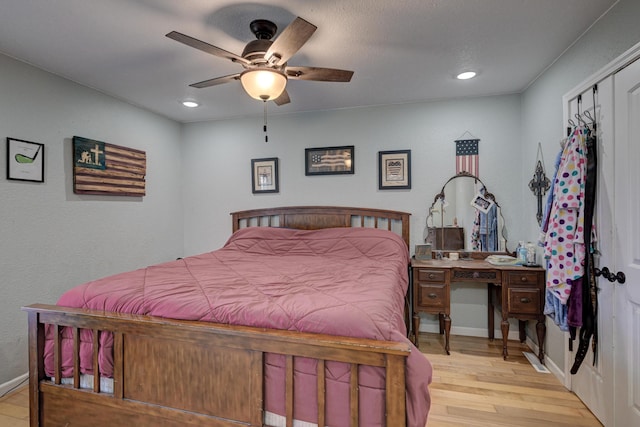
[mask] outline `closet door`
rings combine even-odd
[[[575,114],[587,111],[596,118],[597,128],[597,145],[598,163],[597,192],[594,219],[598,234],[597,248],[600,254],[595,259],[596,268],[613,264],[614,248],[613,240],[614,202],[614,135],[613,112],[614,100],[613,77],[609,77],[598,83],[595,99],[596,104],[594,113],[594,94],[592,86],[580,94],[581,104],[574,97],[568,104],[569,119],[578,124]],[[613,426],[614,412],[613,307],[613,298],[615,287],[601,276],[598,280],[598,316],[597,320],[599,335],[597,362],[593,363],[593,354],[590,350],[575,376],[568,373],[573,364],[580,339],[573,341],[573,352],[568,352],[566,375],[570,376],[571,389],[586,405],[605,426]]]
[[[616,167],[615,222],[616,262],[613,266],[614,272],[623,271],[627,281],[623,284],[615,284],[615,320],[614,331],[615,383],[615,426],[640,426],[640,61],[636,61],[616,74],[614,78],[615,86],[615,159]]]

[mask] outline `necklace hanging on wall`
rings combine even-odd
[[[529,183],[529,188],[537,198],[537,212],[536,217],[539,225],[541,225],[543,212],[542,211],[542,199],[550,187],[550,180],[546,177],[541,145],[539,142],[538,147],[537,159],[535,168],[533,178]]]

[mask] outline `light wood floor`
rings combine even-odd
[[[444,351],[444,340],[439,334],[420,334],[420,349],[432,363],[434,372],[431,388],[432,404],[427,427],[500,427],[601,426],[601,424],[576,396],[565,388],[552,373],[538,373],[524,356],[523,351],[532,352],[527,346],[516,341],[508,341],[509,358],[505,362],[502,357],[502,339],[497,339],[492,342],[485,338],[451,336],[451,353],[448,357]]]
[[[477,427],[602,426],[574,394],[566,390],[553,374],[538,374],[521,352],[531,350],[515,341],[509,343],[509,359],[505,362],[501,356],[501,339],[491,342],[484,338],[451,336],[451,356],[444,354],[442,337],[436,334],[420,334],[420,350],[427,355],[434,368],[434,377],[431,387],[432,405],[427,427]],[[24,386],[14,392],[0,399],[0,427],[28,427],[28,389]]]
[[[28,390],[26,385],[21,387],[17,390],[1,398],[0,399],[0,426],[5,427],[29,427]]]

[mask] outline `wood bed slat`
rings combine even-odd
[[[73,360],[74,368],[73,387],[77,389],[80,388],[80,329],[76,327],[72,328],[73,340]]]
[[[93,390],[96,394],[100,392],[100,383],[99,360],[99,347],[100,331],[96,329],[93,329]]]
[[[262,393],[263,389],[264,367],[264,360],[262,352],[254,352],[251,365],[251,390],[254,392],[248,397],[252,408],[263,408],[264,403]],[[259,426],[263,424],[263,415],[261,410],[254,410],[250,419],[251,425]]]
[[[113,346],[114,358],[113,389],[114,397],[118,399],[122,399],[124,395],[124,369],[123,365],[124,355],[124,340],[123,333],[119,332],[114,332],[114,341]]]
[[[325,393],[326,395],[325,384],[325,360],[317,360],[317,392],[318,414],[318,426],[325,426],[326,400]]]
[[[358,427],[359,423],[358,414],[359,410],[358,375],[358,364],[351,364],[350,385],[350,405],[351,427]]]
[[[57,385],[61,384],[61,328],[57,325],[53,325],[54,343],[54,381]]]
[[[398,396],[398,394],[404,394],[406,389],[405,367],[403,358],[392,355],[388,355],[388,360],[386,382],[386,415],[387,419],[404,419],[406,412],[406,403],[404,399],[393,399],[392,396]]]
[[[286,387],[285,396],[286,418],[286,427],[293,427],[294,407],[294,377],[293,356],[287,354],[286,361],[286,381],[285,379]]]

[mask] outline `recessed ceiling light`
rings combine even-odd
[[[199,103],[198,103],[194,101],[184,101],[183,100],[182,105],[189,108],[195,108],[199,106]]]
[[[472,71],[467,71],[469,72],[464,72],[457,75],[457,79],[464,80],[470,79],[476,76],[476,73]]]

